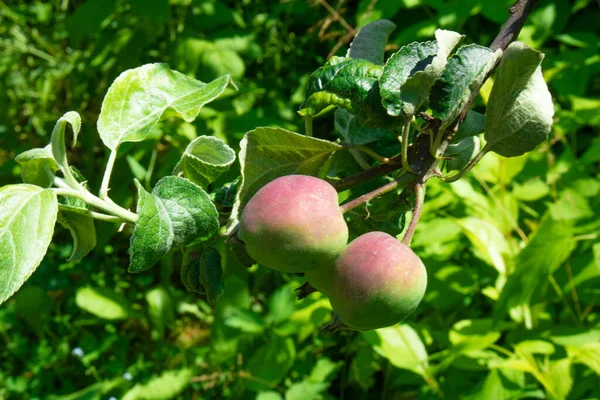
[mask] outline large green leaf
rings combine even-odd
[[[173,176],[169,176],[160,180],[151,193],[146,192],[140,184],[136,182],[139,196],[137,210],[139,218],[135,226],[130,245],[130,254],[131,258],[129,272],[140,272],[151,267],[171,249],[175,247],[201,242],[216,233],[219,227],[218,213],[208,194],[200,187],[186,179]]]
[[[444,131],[457,118],[470,97],[478,89],[498,58],[501,54],[500,50],[495,53],[488,48],[476,45],[468,45],[460,48],[450,59],[441,77],[432,88],[430,103],[434,116],[442,120],[440,131]]]
[[[437,53],[430,63],[421,68],[416,71],[412,71],[411,75],[402,86],[400,94],[403,113],[408,116],[413,116],[428,98],[432,87],[442,74],[446,66],[448,57],[453,50],[464,37],[464,36],[452,31],[442,30],[437,30],[435,33],[437,44]]]
[[[350,46],[347,53],[347,57],[364,59],[374,64],[379,65],[383,64],[386,44],[389,36],[396,26],[392,21],[382,19],[370,23],[362,28],[356,35]]]
[[[174,173],[176,174],[180,172],[184,173],[185,177],[196,184],[204,188],[214,181],[224,172],[228,170],[235,160],[235,152],[220,139],[212,136],[200,136],[192,141],[187,147],[175,169]]]
[[[193,372],[191,369],[182,369],[180,370],[168,370],[164,372],[159,376],[153,377],[145,383],[139,383],[125,393],[122,400],[167,400],[173,398],[185,390],[190,385]]]
[[[402,48],[388,59],[380,79],[382,102],[388,113],[395,116],[402,114],[412,116],[427,98],[433,85],[443,72],[447,62],[448,57],[456,45],[462,40],[463,36],[455,32],[438,29],[435,33],[436,42],[431,41],[419,43],[413,43]]]
[[[393,128],[400,124],[399,119],[388,116],[381,106],[381,100],[378,80],[382,72],[382,67],[360,58],[354,58],[332,57],[326,64],[315,71],[310,77],[307,88],[306,99],[300,108],[299,114],[306,118],[313,118],[323,114],[336,107],[344,108],[356,116],[363,125],[372,127]]]
[[[3,186],[0,190],[0,304],[16,292],[38,267],[44,256],[51,241],[57,216],[58,208],[57,198],[53,191],[27,184]]]
[[[244,137],[240,143],[239,159],[241,167],[242,182],[236,194],[236,198],[230,219],[228,223],[228,232],[232,232],[239,221],[239,216],[245,205],[258,190],[267,183],[281,176],[293,174],[317,175],[330,157],[334,152],[343,148],[339,145],[328,141],[301,135],[279,128],[261,127],[249,132]]]
[[[385,47],[389,36],[396,26],[393,22],[386,20],[379,20],[371,23],[361,29],[351,44],[346,57],[364,59],[376,65],[382,65],[384,60]],[[347,143],[360,145],[376,141],[382,136],[391,134],[383,129],[375,127],[369,127],[362,125],[358,119],[348,111],[344,109],[338,109],[335,113],[335,127]]]
[[[528,306],[533,299],[541,295],[550,274],[564,262],[570,255],[576,244],[571,226],[564,222],[554,220],[547,215],[527,245],[517,256],[515,262],[515,272],[508,279],[502,291],[495,309],[495,320],[501,318],[512,308],[520,306]]]
[[[406,324],[402,324],[380,329],[373,331],[362,332],[362,334],[378,353],[389,360],[391,364],[398,368],[410,370],[420,375],[424,375],[428,368],[428,357],[426,349],[417,332],[410,326]]]
[[[173,116],[177,116],[189,122],[194,120],[204,105],[219,97],[231,82],[230,75],[223,76],[207,84],[170,69],[167,64],[158,63],[145,65],[141,67],[125,71],[113,82],[104,99],[97,125],[99,133],[103,142],[109,149],[114,150],[123,142],[136,142],[143,141],[150,133],[152,129],[161,119]]]
[[[389,58],[384,66],[380,81],[380,88],[382,99],[382,104],[390,115],[400,115],[402,112],[402,101],[400,95],[402,87],[408,79],[415,71],[422,70],[436,55],[438,51],[438,47],[436,41],[429,41],[425,42],[418,42],[412,43],[401,48]]]
[[[547,138],[551,128],[554,110],[551,96],[542,75],[540,65],[544,57],[543,54],[519,42],[514,42],[507,48],[500,64],[487,106],[485,124],[485,137],[489,149],[505,157],[513,157],[521,155],[532,150]]]
[[[51,146],[49,145],[43,148],[35,148],[24,152],[15,157],[15,161],[21,166],[21,176],[24,183],[35,185],[45,188],[48,188],[52,186],[53,176],[59,168],[57,163],[54,159],[52,153]]]

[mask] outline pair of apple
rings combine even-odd
[[[329,183],[316,177],[300,175],[288,175],[273,180],[259,190],[246,205],[242,213],[238,236],[244,242],[248,254],[256,261],[265,266],[279,271],[291,273],[305,273],[308,283],[329,297],[332,307],[344,324],[353,329],[366,330],[381,328],[400,322],[414,310],[422,299],[427,283],[426,269],[418,256],[406,245],[384,232],[368,232],[348,244],[348,229],[338,202],[337,192]]]

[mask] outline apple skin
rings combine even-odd
[[[348,229],[338,203],[337,191],[327,182],[316,177],[301,175],[288,175],[273,180],[260,189],[249,201],[242,212],[238,236],[245,244],[247,252],[254,260],[267,267],[287,273],[300,273],[319,269],[330,265],[345,248],[348,240]]]
[[[417,255],[407,246],[385,232],[370,232],[359,237],[350,243],[346,249],[335,262],[329,295],[332,307],[345,325],[357,330],[370,330],[390,326],[400,322],[415,310],[422,299],[427,285],[427,274],[425,266]]]

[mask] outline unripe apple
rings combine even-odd
[[[403,320],[416,309],[424,294],[427,283],[427,273],[424,265],[418,256],[407,246],[385,232],[369,232],[352,241],[336,261],[333,270],[330,298],[332,307],[343,323],[354,329],[361,330],[376,329],[393,325]]]
[[[248,254],[255,260],[263,265],[276,270],[292,273],[311,271],[330,265],[344,249],[348,240],[348,229],[338,204],[337,192],[329,183],[316,177],[300,175],[289,175],[275,179],[264,186],[252,197],[243,210],[239,228],[238,237],[244,242]]]

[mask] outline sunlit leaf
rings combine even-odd
[[[182,172],[187,179],[204,188],[214,181],[224,172],[228,170],[235,160],[235,152],[220,139],[212,136],[200,136],[192,141],[187,147],[174,171],[175,174]]]
[[[126,299],[105,288],[98,288],[84,287],[77,290],[75,301],[78,307],[102,319],[111,320],[118,320],[127,319],[130,315],[130,311],[128,303]]]
[[[543,59],[543,54],[519,42],[514,42],[506,50],[499,66],[487,107],[485,123],[485,137],[489,149],[505,157],[515,157],[532,150],[547,138],[551,128],[554,109],[551,96],[542,75],[540,65]]]
[[[226,75],[207,84],[170,69],[168,64],[149,64],[123,72],[113,83],[109,89],[104,99],[97,126],[102,140],[109,149],[114,150],[122,143],[143,141],[150,133],[152,129],[161,119],[173,116],[177,116],[189,122],[194,120],[204,105],[219,97],[231,82],[230,76]]]
[[[16,292],[38,267],[44,256],[52,239],[58,210],[58,202],[54,191],[27,184],[11,185],[0,188],[0,255],[0,304]]]
[[[185,390],[190,385],[193,372],[191,369],[182,369],[180,370],[170,370],[163,372],[160,376],[154,377],[144,383],[139,383],[125,393],[122,400],[167,400],[173,398]]]
[[[137,182],[139,199],[137,209],[139,219],[136,224],[130,242],[130,254],[131,258],[129,272],[139,272],[150,268],[172,248],[203,241],[216,233],[219,226],[218,213],[208,194],[200,187],[186,179],[173,176],[168,176],[158,182],[151,193],[146,192],[141,185]]]
[[[45,188],[48,188],[52,186],[53,176],[59,168],[53,157],[50,145],[43,148],[35,148],[24,152],[15,157],[15,161],[21,166],[21,176],[24,183],[35,185]]]

